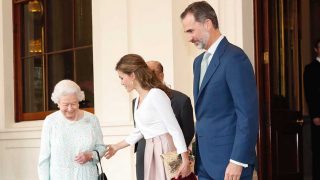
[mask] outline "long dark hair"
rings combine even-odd
[[[140,84],[142,88],[146,90],[150,90],[152,88],[158,88],[164,91],[168,96],[169,97],[171,97],[171,92],[169,88],[159,80],[154,72],[150,69],[148,67],[144,59],[140,56],[136,54],[128,54],[124,56],[123,56],[116,65],[115,70],[123,72],[125,74],[130,75],[134,73],[136,78]]]

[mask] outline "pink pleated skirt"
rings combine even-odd
[[[144,180],[170,180],[170,179],[166,177],[166,175],[162,159],[160,155],[167,152],[176,151],[172,138],[170,134],[166,133],[167,134],[160,135],[153,138],[147,139],[146,140],[146,144],[144,158]]]

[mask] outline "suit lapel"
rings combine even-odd
[[[202,54],[198,56],[194,62],[194,82],[193,87],[194,85],[193,89],[194,97],[196,98],[198,96],[199,90],[199,85],[200,75],[201,61],[203,57],[204,53],[202,53]]]
[[[196,105],[197,101],[201,94],[204,88],[208,83],[211,78],[216,71],[220,64],[220,58],[223,54],[225,50],[227,44],[229,43],[226,38],[223,38],[217,48],[211,60],[204,77],[202,83],[198,92],[195,101],[195,103]],[[199,66],[199,75],[200,77],[200,64]],[[199,88],[199,86],[195,85],[193,86],[196,86],[198,90]],[[198,76],[198,80],[197,84],[199,84],[199,78]],[[203,56],[204,55],[200,56],[203,57]]]

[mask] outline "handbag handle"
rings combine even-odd
[[[103,174],[103,169],[101,163],[99,152],[96,150],[93,151],[97,152],[97,154],[100,166],[101,171]],[[96,165],[98,174],[99,174],[99,169],[97,163]]]

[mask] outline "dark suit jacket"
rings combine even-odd
[[[309,112],[311,118],[320,117],[320,64],[317,60],[313,60],[312,62],[305,67],[304,74],[304,87],[307,104],[308,104]]]
[[[239,48],[229,43],[227,39],[223,37],[215,52],[208,67],[199,90],[200,67],[204,52],[194,60],[194,94],[195,112],[197,121],[196,126],[196,137],[197,141],[196,160],[200,157],[203,165],[210,176],[214,179],[223,179],[225,171],[230,159],[243,163],[249,164],[251,168],[244,168],[242,172],[242,176],[248,176],[252,172],[252,168],[255,161],[255,148],[258,129],[258,105],[257,92],[254,73],[251,63],[245,53]],[[195,166],[198,166],[198,160]]]
[[[189,146],[194,136],[194,124],[193,113],[193,109],[190,98],[186,95],[178,91],[172,89],[171,105],[177,120],[182,130],[185,140],[187,147]]]
[[[177,120],[182,130],[186,143],[187,146],[189,146],[191,142],[194,135],[194,128],[193,111],[191,102],[190,98],[186,95],[178,91],[173,90],[171,91],[172,95],[171,100],[171,105]],[[144,180],[144,157],[145,141],[146,140],[142,139],[135,145],[136,159],[136,170],[137,180]],[[133,113],[134,111],[134,106],[136,98],[132,101],[133,105]]]
[[[304,85],[306,100],[308,105],[310,117],[312,119],[316,117],[320,117],[320,62],[315,59],[309,64],[305,67],[304,76]],[[313,179],[320,179],[320,175],[319,171],[320,167],[320,145],[319,141],[320,137],[320,126],[316,126],[312,121],[311,128],[311,138],[313,162],[312,165]]]

